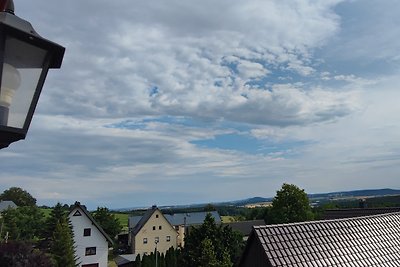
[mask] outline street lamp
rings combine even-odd
[[[7,147],[14,142],[25,138],[45,80],[49,68],[60,68],[64,56],[65,48],[40,36],[33,28],[30,23],[14,15],[14,7],[13,0],[0,0],[0,95],[0,149]]]
[[[158,238],[156,238],[155,241],[155,267],[158,267],[158,254],[157,245],[159,242]]]

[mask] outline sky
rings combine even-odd
[[[311,193],[383,188],[399,189],[400,157],[400,55],[400,2],[393,0],[267,0],[213,0],[93,1],[15,0],[15,14],[29,21],[40,35],[67,47],[61,69],[49,71],[27,138],[0,151],[0,192],[16,185],[26,190],[37,199],[39,205],[71,204],[78,200],[90,209],[98,207],[119,208],[216,202],[242,199],[256,196],[273,197],[284,183],[292,183]]]

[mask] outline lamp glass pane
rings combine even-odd
[[[32,102],[43,67],[47,52],[46,50],[12,37],[6,37],[5,47],[3,68],[0,93],[0,125],[18,128],[23,128]]]

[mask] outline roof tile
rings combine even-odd
[[[400,249],[399,245],[400,237],[400,213],[392,213],[363,217],[309,222],[278,225],[267,225],[254,227],[254,233],[263,245],[263,248],[270,259],[272,267],[279,266],[370,266],[375,266],[379,267],[388,266],[399,266],[400,258]]]

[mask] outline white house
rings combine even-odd
[[[85,207],[78,202],[76,202],[72,208],[68,216],[73,227],[74,241],[76,248],[75,255],[79,264],[79,267],[107,267],[109,246],[112,242],[111,238],[107,235],[86,209]]]

